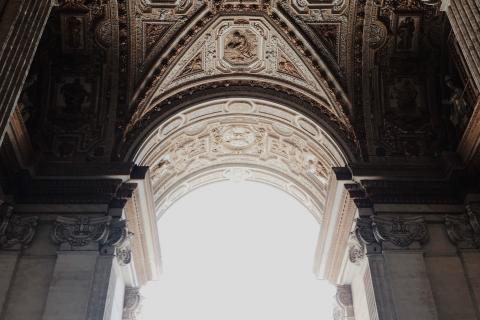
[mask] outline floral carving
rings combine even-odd
[[[303,78],[294,64],[290,61],[288,59],[284,54],[280,54],[279,56],[278,65],[278,70],[279,72],[287,74],[297,78],[303,79]]]
[[[14,215],[12,207],[4,204],[1,209],[0,224],[0,249],[9,249],[18,245],[23,246],[28,246],[31,242],[35,234],[38,218],[39,217],[23,217],[18,215]]]

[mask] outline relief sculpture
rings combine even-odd
[[[233,30],[225,39],[225,46],[224,59],[234,64],[250,64],[256,59],[257,55],[257,42],[256,35],[252,31],[248,30]]]

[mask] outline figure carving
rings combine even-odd
[[[466,127],[468,123],[469,109],[468,105],[464,97],[464,90],[456,86],[455,85],[451,77],[447,76],[445,79],[445,83],[447,87],[451,90],[451,95],[446,102],[452,106],[450,111],[450,115],[449,119],[455,128],[462,132]]]
[[[1,210],[0,217],[0,249],[11,249],[18,245],[22,247],[28,246],[31,242],[35,234],[38,221],[38,217],[24,217],[13,214],[13,208],[6,204],[2,204],[0,210]]]
[[[85,89],[83,85],[77,77],[73,82],[67,83],[61,87],[60,92],[63,96],[66,105],[64,110],[67,112],[77,113],[82,111],[83,104],[89,100],[89,92]]]
[[[413,18],[411,17],[406,17],[399,23],[398,30],[398,35],[399,39],[397,44],[397,48],[401,50],[411,50],[413,47],[413,41],[415,29],[415,22]]]
[[[293,63],[291,62],[290,62],[283,54],[279,56],[278,67],[278,71],[295,77],[302,79],[302,77]]]
[[[69,49],[82,49],[83,45],[83,29],[82,31],[83,24],[80,18],[74,16],[70,16],[65,20],[66,26],[66,34],[65,43]]]
[[[416,100],[418,95],[418,91],[412,83],[410,79],[403,79],[397,86],[393,87],[392,98],[397,101],[397,108],[399,113],[407,113],[414,112],[418,108]]]
[[[203,71],[203,58],[202,53],[200,53],[194,57],[185,67],[180,74],[180,76],[184,76],[197,73],[198,72]]]
[[[256,44],[256,36],[252,31],[248,30],[243,31],[237,30],[231,33],[226,37],[225,42],[225,58],[233,63],[244,64],[252,62],[256,56],[257,45]]]

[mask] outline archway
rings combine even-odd
[[[157,281],[148,284],[142,291],[145,297],[142,309],[142,317],[146,320],[162,319],[169,320],[179,320],[193,318],[217,320],[224,319],[271,319],[285,320],[298,317],[304,320],[331,319],[335,288],[325,280],[318,280],[312,272],[318,225],[307,209],[301,203],[277,189],[264,184],[252,182],[225,181],[211,184],[195,190],[173,204],[159,221],[159,235],[162,246],[163,274]]]
[[[349,109],[344,92],[318,57],[309,62],[266,16],[219,16],[205,27],[190,45],[179,54],[174,53],[168,66],[159,64],[137,91],[138,103],[133,110],[129,123],[124,128],[124,139],[119,143],[118,152],[119,157],[150,169],[154,209],[157,221],[173,203],[191,191],[211,183],[227,180],[241,180],[265,183],[284,191],[302,203],[311,213],[320,227],[315,260],[315,272],[321,277],[333,279],[325,268],[327,260],[332,261],[331,243],[336,243],[335,236],[347,237],[352,225],[353,211],[346,207],[347,199],[332,168],[345,166],[356,158],[357,142],[347,114]],[[350,211],[339,219],[338,209]],[[338,228],[349,229],[338,233]]]

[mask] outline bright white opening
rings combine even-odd
[[[203,187],[178,200],[159,221],[159,230],[164,268],[164,272],[159,280],[145,287],[142,292],[145,297],[142,314],[144,320],[293,320],[332,320],[334,288],[325,281],[317,280],[312,271],[314,252],[319,226],[309,211],[291,196],[270,186],[251,182],[222,182]]]

